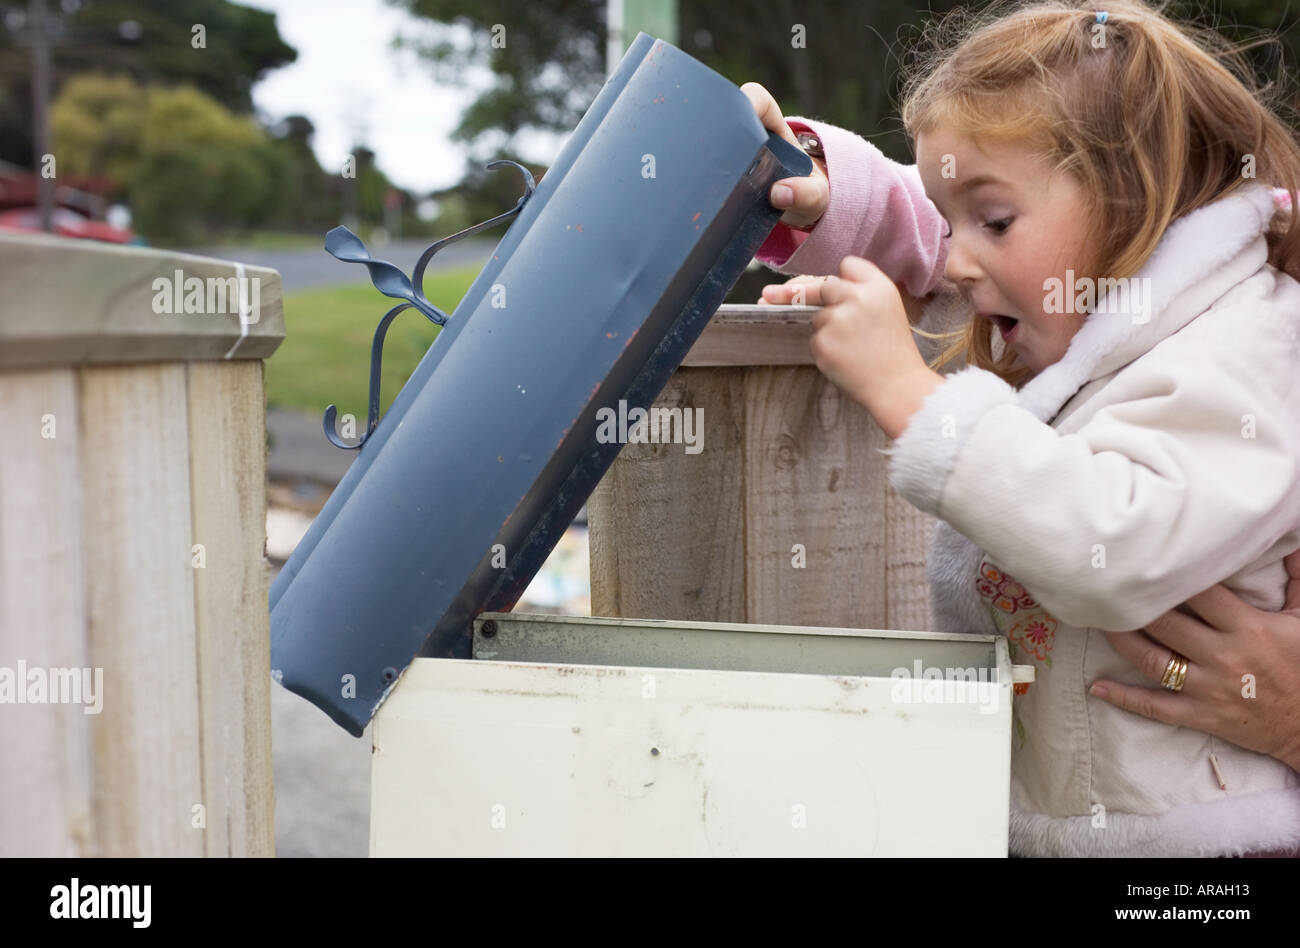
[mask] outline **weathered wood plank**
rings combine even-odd
[[[193,542],[202,546],[203,566],[193,571],[197,622],[201,743],[206,821],[205,843],[208,856],[274,856],[267,564],[264,557],[266,512],[265,454],[266,444],[262,362],[256,361],[189,363],[188,391]]]
[[[875,443],[870,417],[813,367],[755,367],[747,370],[743,458],[746,489],[745,554],[747,621],[757,623],[877,628],[885,613],[885,538],[880,472],[872,457]]]
[[[938,521],[907,502],[886,482],[883,522],[886,533],[885,554],[885,586],[887,598],[884,622],[879,628],[905,630],[922,630],[931,628],[930,620],[929,587],[925,572],[929,540]]]
[[[683,361],[682,366],[815,365],[807,346],[812,334],[811,319],[820,307],[743,304],[726,304],[719,308]],[[963,304],[959,293],[946,292],[921,311],[922,301],[903,297],[915,329],[931,333],[941,333],[955,329],[964,315]],[[915,334],[914,340],[927,363],[938,355],[947,343]],[[941,370],[951,372],[963,366],[965,361],[960,359]],[[1002,341],[995,338],[995,355]]]
[[[32,670],[91,668],[83,584],[82,513],[76,372],[68,368],[18,373],[0,373],[0,427],[6,442],[0,453],[0,667],[17,676],[20,662]],[[92,746],[93,702],[78,704],[0,704],[0,857],[79,857],[99,854],[92,817]],[[14,683],[25,690],[25,680]]]
[[[116,856],[203,856],[205,831],[194,826],[195,806],[203,803],[192,543],[186,368],[181,365],[98,367],[80,369],[84,544],[92,664],[104,667],[104,709],[94,722],[95,796],[94,814],[99,853]]]
[[[863,408],[841,394],[815,367],[807,346],[816,307],[727,305],[720,308],[669,384],[685,386],[705,409],[707,457],[645,464],[645,446],[627,445],[589,500],[593,614],[719,621],[904,629],[928,629],[930,609],[924,562],[934,520],[900,498],[888,483],[887,438]],[[938,333],[953,326],[962,301],[955,295],[917,321],[918,328]],[[916,337],[925,358],[938,354],[939,342]],[[716,419],[729,432],[718,450]],[[802,544],[805,565],[796,568],[796,544]],[[674,507],[664,500],[671,497],[697,498]],[[655,404],[673,404],[680,396],[670,394]]]
[[[0,367],[7,368],[82,364],[226,359],[264,359],[272,354],[284,337],[281,281],[277,271],[168,250],[116,245],[44,235],[0,234]],[[183,289],[188,278],[203,280],[203,312],[158,313],[153,305],[160,292],[153,282],[160,278]],[[226,292],[234,287],[225,281],[242,276],[257,283],[244,283],[247,313],[242,330],[238,299]]]
[[[700,453],[688,454],[683,444],[628,444],[588,500],[593,614],[720,621],[744,621],[743,540],[743,484],[741,467],[736,463],[741,427],[743,369],[714,370],[682,369],[673,375],[654,404],[659,408],[701,409],[702,436]]]
[[[813,365],[813,360],[808,348],[808,341],[812,335],[811,318],[818,311],[818,307],[729,304],[719,308],[683,361],[684,366]]]

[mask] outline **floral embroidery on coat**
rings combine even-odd
[[[986,559],[982,559],[979,565],[976,583],[977,590],[988,606],[997,625],[1008,637],[1010,656],[1014,662],[1021,649],[1028,656],[1050,668],[1052,664],[1051,653],[1058,624],[1058,620],[1049,613],[1011,576]],[[1013,707],[1016,730],[1022,746],[1024,742],[1024,727]],[[1013,686],[1014,694],[1023,695],[1028,691],[1029,683],[1018,683]]]
[[[1050,655],[1058,623],[1015,579],[984,558],[980,563],[976,586],[980,594],[989,604],[999,627],[1006,633],[1011,644],[1013,658],[1019,648],[1051,668],[1052,663]],[[1017,685],[1017,693],[1024,693],[1024,689]]]

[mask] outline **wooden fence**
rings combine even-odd
[[[926,547],[934,521],[897,495],[887,481],[886,437],[863,407],[845,397],[814,365],[808,350],[812,308],[727,306],[720,310],[654,404],[658,408],[702,409],[702,451],[688,454],[683,444],[627,444],[588,501],[593,615],[923,631],[930,626],[924,567]]]
[[[265,413],[262,364],[284,337],[279,275],[275,271],[177,253],[48,237],[0,235],[0,612],[0,856],[274,855],[265,522]]]

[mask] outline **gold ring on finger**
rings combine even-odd
[[[1181,692],[1184,686],[1188,663],[1187,658],[1174,651],[1171,655],[1161,680],[1161,686],[1175,693]]]

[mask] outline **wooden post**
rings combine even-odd
[[[660,408],[702,409],[702,451],[689,455],[682,444],[627,444],[588,501],[593,615],[875,629],[928,630],[929,607],[924,568],[926,547],[934,521],[897,495],[887,481],[886,437],[866,411],[846,397],[815,367],[808,350],[812,308],[723,306],[654,404]]]
[[[179,253],[38,236],[0,235],[0,632],[0,856],[274,856],[267,561],[264,557],[266,440],[263,364],[284,336],[279,275],[276,271]]]

